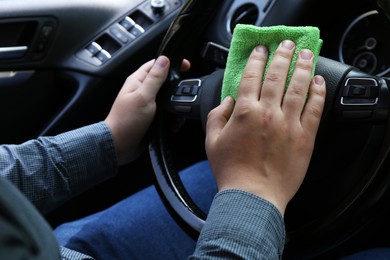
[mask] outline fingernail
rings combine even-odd
[[[300,53],[300,57],[305,60],[309,60],[313,57],[313,53],[309,50],[305,49],[303,50],[301,50]]]
[[[155,63],[155,65],[161,68],[165,68],[166,67],[168,63],[168,59],[165,57],[162,56],[158,57],[158,58]]]
[[[295,43],[293,41],[289,40],[284,40],[283,42],[282,40],[281,46],[288,49],[292,50],[295,46]]]
[[[315,84],[319,85],[323,85],[324,83],[324,78],[322,76],[318,76],[318,75],[314,77],[314,80]]]
[[[264,53],[264,54],[268,52],[267,48],[264,46],[258,46],[255,48],[256,52],[260,53]]]

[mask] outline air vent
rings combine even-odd
[[[236,10],[233,14],[232,18],[230,22],[230,31],[232,34],[234,29],[237,24],[250,24],[254,25],[258,19],[259,15],[259,11],[257,6],[253,4],[249,3],[244,5],[243,5]]]

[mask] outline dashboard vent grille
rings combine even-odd
[[[234,29],[237,24],[250,24],[255,25],[259,15],[259,11],[257,6],[253,4],[245,4],[238,8],[233,14],[230,24],[230,31],[232,34]]]

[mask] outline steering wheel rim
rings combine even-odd
[[[207,215],[197,206],[188,194],[179,177],[173,161],[166,136],[167,126],[167,113],[163,108],[167,98],[182,79],[179,70],[182,59],[193,53],[192,44],[199,38],[211,19],[212,15],[223,1],[219,0],[213,1],[198,1],[194,0],[187,2],[170,27],[160,47],[159,55],[167,55],[171,60],[172,64],[169,78],[158,97],[158,109],[155,120],[155,125],[149,147],[149,153],[159,188],[165,198],[176,213],[193,229],[199,232],[203,226]],[[378,202],[371,199],[382,195],[389,185],[390,179],[383,174],[383,165],[389,153],[390,141],[390,135],[387,131],[383,133],[383,142],[373,164],[369,168],[369,173],[366,177],[365,183],[361,181],[351,197],[343,200],[339,205],[335,206],[335,210],[314,223],[307,223],[298,230],[287,230],[287,241],[286,250],[291,250],[291,254],[299,254],[299,243],[309,234],[318,238],[314,244],[315,251],[306,253],[305,257],[312,256],[317,252],[328,250],[345,239],[347,231],[340,235],[336,239],[331,237],[330,233],[344,224],[346,216],[372,208]],[[338,101],[342,98],[346,82],[347,78],[363,78],[374,79],[378,81],[382,100],[375,112],[375,118],[368,120],[356,120],[368,123],[379,122],[387,130],[388,126],[387,114],[389,101],[386,80],[357,71],[353,67],[319,56],[316,69],[316,73],[324,76],[327,82],[327,101],[321,125],[325,124],[334,117],[341,117],[349,111],[353,114],[356,110],[356,106],[352,109],[343,107]],[[202,107],[202,113],[203,125],[208,112],[218,104],[215,98],[219,94],[203,92],[201,96],[213,97],[207,101],[206,108]],[[209,79],[205,77],[204,81],[211,80],[216,84],[221,81],[221,71],[216,71],[219,76]],[[364,207],[359,207],[358,204],[369,204]],[[195,32],[187,28],[197,28]],[[318,237],[327,230],[322,238]],[[298,245],[298,249],[290,249]],[[320,126],[320,131],[325,128]],[[348,226],[349,232],[352,227]]]
[[[157,104],[161,109],[158,108],[156,113],[152,136],[149,146],[149,153],[159,189],[170,205],[174,210],[190,227],[199,232],[203,226],[205,221],[206,215],[196,204],[189,195],[181,181],[175,168],[170,152],[167,148],[166,129],[165,125],[167,120],[163,107],[164,100],[181,79],[180,67],[183,59],[192,53],[194,45],[192,40],[200,36],[212,18],[214,13],[223,0],[215,0],[208,3],[204,1],[189,0],[184,5],[168,30],[160,46],[158,55],[165,55],[170,58],[171,66],[167,81],[157,97]],[[176,43],[182,43],[178,47]]]

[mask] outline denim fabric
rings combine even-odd
[[[157,259],[185,259],[194,252],[197,238],[187,232],[175,221],[167,210],[153,186],[145,189],[111,207],[106,210],[70,223],[66,223],[55,229],[54,233],[62,246],[84,253],[98,259],[146,259],[150,260]],[[190,167],[180,173],[184,184],[195,202],[207,213],[217,189],[208,162],[204,161]]]
[[[200,244],[196,243],[197,237],[188,231],[171,216],[154,187],[149,187],[103,211],[79,220],[59,226],[54,232],[61,246],[62,259],[92,259],[88,256],[97,259],[186,259],[198,248],[193,257],[198,259],[204,256],[217,257],[234,252],[248,256],[252,254],[259,241],[264,241],[261,246],[262,254],[268,256],[280,256],[283,247],[284,235],[283,221],[273,205],[259,197],[240,191],[229,191],[218,193],[208,162],[203,161],[181,172],[183,182],[195,202],[207,213],[213,201],[213,207],[205,226],[207,232],[202,232]],[[0,145],[0,175],[7,178],[38,208],[43,212],[70,197],[116,174],[116,158],[114,146],[108,127],[102,122],[53,137],[44,137],[18,145]],[[211,251],[208,242],[216,243],[211,246],[218,251],[217,256]],[[232,227],[239,227],[238,232],[229,232]],[[37,239],[36,243],[45,243]]]
[[[379,260],[390,260],[390,248],[375,248],[368,250],[359,252],[343,258],[340,260],[374,260],[372,259]]]

